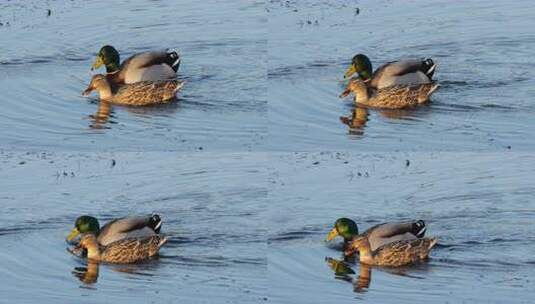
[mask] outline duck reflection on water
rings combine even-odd
[[[75,267],[72,272],[73,276],[79,279],[82,283],[87,284],[92,284],[97,282],[99,274],[99,264],[95,262],[88,262],[87,266],[85,267]]]
[[[325,260],[328,265],[335,274],[335,279],[342,280],[353,284],[354,287],[353,290],[358,293],[364,293],[369,289],[371,281],[371,275],[372,271],[370,266],[365,264],[360,264],[358,276],[354,280],[352,276],[356,272],[351,268],[349,264],[355,262],[354,257],[344,257],[344,260],[340,260],[330,257],[326,257]]]
[[[180,102],[171,102],[171,103],[148,106],[135,107],[121,106],[117,106],[138,117],[154,117],[174,115],[180,108]],[[97,111],[93,114],[89,115],[90,123],[89,127],[92,129],[111,129],[111,125],[117,124],[114,108],[108,101],[99,101],[98,104]]]
[[[348,134],[362,136],[364,135],[364,130],[370,120],[370,113],[368,108],[361,106],[357,106],[352,109],[350,116],[340,116],[339,118],[340,122],[348,127]],[[429,113],[429,105],[424,105],[420,107],[412,109],[373,109],[373,111],[378,113],[383,117],[390,120],[405,120],[410,121],[416,117],[420,117]]]

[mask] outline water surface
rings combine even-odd
[[[417,153],[389,154],[297,153],[279,155],[270,161],[268,264],[268,294],[272,303],[353,303],[357,300],[364,303],[414,303],[415,299],[427,303],[531,303],[535,293],[532,287],[534,276],[535,226],[532,221],[535,215],[534,156],[511,153],[464,154],[460,153],[422,154]],[[361,231],[381,222],[424,219],[428,225],[427,235],[438,237],[439,243],[431,253],[431,258],[427,263],[399,269],[379,268],[366,269],[350,260],[345,266],[330,267],[343,260],[340,241],[327,244],[323,241],[338,217],[351,217],[357,222]]]
[[[353,150],[366,151],[478,151],[533,150],[535,139],[532,130],[535,126],[532,118],[535,112],[533,103],[535,68],[532,52],[535,47],[535,35],[531,29],[535,26],[531,1],[375,1],[271,1],[268,5],[268,70],[269,138],[266,145],[269,149],[281,151]],[[439,65],[435,77],[442,87],[433,95],[430,105],[403,111],[371,111],[355,113],[350,98],[342,100],[337,97],[344,89],[343,73],[356,53],[367,53],[376,68],[383,63],[406,57],[431,57]]]
[[[0,157],[0,177],[2,181],[0,227],[0,295],[0,303],[35,303],[36,299],[49,303],[176,303],[252,303],[265,301],[266,252],[264,217],[266,190],[265,157],[261,154],[229,154],[225,155],[205,153],[200,157],[195,154],[155,153],[72,154],[66,153],[15,153],[1,152]],[[160,213],[164,221],[162,231],[170,240],[161,250],[159,258],[144,263],[132,265],[100,265],[99,270],[67,252],[65,238],[72,227],[76,217],[82,214],[90,214],[98,218],[102,223],[114,218],[132,214]]]
[[[2,112],[0,116],[0,140],[2,147],[20,150],[132,151],[255,150],[266,133],[266,56],[265,13],[263,4],[249,1],[118,1],[110,5],[109,1],[69,1],[65,2],[11,1],[0,3],[0,22],[7,25],[0,26],[0,79]],[[98,109],[96,94],[91,99],[80,96],[91,78],[90,67],[99,48],[109,43],[118,49],[123,59],[137,52],[167,48],[177,49],[183,57],[178,77],[186,83],[174,104],[158,107]]]

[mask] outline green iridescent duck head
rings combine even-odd
[[[102,47],[97,55],[97,57],[91,68],[91,70],[97,69],[103,65],[106,67],[106,73],[112,73],[118,71],[120,66],[120,56],[117,50],[112,46],[106,45]]]
[[[337,236],[343,237],[346,242],[350,240],[355,236],[358,235],[358,228],[356,224],[353,220],[346,218],[340,218],[335,222],[334,226],[327,236],[326,240],[329,241],[333,239]]]
[[[96,236],[100,233],[100,227],[99,223],[97,219],[91,216],[84,215],[77,218],[75,222],[75,227],[71,231],[67,237],[66,240],[70,242],[74,239],[79,235],[85,233],[90,233]]]
[[[357,54],[352,58],[352,62],[350,66],[345,73],[344,78],[350,78],[353,74],[357,73],[360,78],[364,80],[372,79],[373,71],[371,62],[367,56],[362,54]]]

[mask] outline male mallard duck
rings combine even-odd
[[[422,84],[431,83],[433,74],[436,68],[436,64],[430,58],[422,60],[410,59],[390,62],[383,65],[373,72],[372,65],[368,57],[362,54],[357,54],[352,59],[352,64],[347,70],[344,76],[346,78],[351,77],[354,73],[358,73],[359,77],[365,81],[369,81],[368,87],[375,89],[380,89],[391,86],[397,85]]]
[[[372,250],[374,250],[384,245],[395,241],[404,240],[413,240],[424,236],[426,229],[425,223],[422,219],[414,222],[404,222],[384,223],[376,225],[370,228],[363,233],[369,240]],[[327,236],[326,240],[329,241],[333,239],[337,236],[343,237],[346,249],[350,242],[352,242],[354,238],[359,236],[357,224],[353,220],[346,218],[338,218],[335,223],[334,226]]]
[[[125,60],[120,65],[120,56],[117,50],[113,46],[106,45],[101,48],[94,63],[93,64],[91,70],[96,69],[104,65],[111,83],[116,85],[133,83],[141,81],[152,81],[170,79],[175,77],[180,64],[180,56],[174,51],[170,52],[162,51],[157,51],[145,52],[133,55]]]
[[[124,105],[139,106],[152,105],[157,104],[166,103],[176,98],[177,91],[181,89],[184,83],[177,80],[143,81],[130,84],[121,85],[116,89],[114,89],[107,78],[104,75],[98,74],[93,76],[89,85],[82,94],[85,96],[94,90],[98,91],[101,100],[104,100],[114,104]]]
[[[132,238],[148,237],[156,235],[160,232],[162,221],[159,215],[155,214],[148,216],[126,217],[112,220],[106,224],[101,228],[97,219],[91,216],[86,215],[78,217],[75,222],[75,226],[67,237],[67,241],[71,241],[76,238],[79,234],[94,234],[99,244],[104,246],[121,239]]]
[[[431,96],[438,87],[437,83],[433,83],[410,85],[400,85],[392,86],[377,90],[370,89],[365,82],[359,79],[351,79],[346,89],[340,96],[340,98],[346,97],[349,93],[353,92],[355,96],[354,102],[357,104],[375,108],[390,109],[399,109],[413,106],[427,102]]]
[[[166,243],[167,239],[160,235],[155,235],[143,238],[128,238],[116,241],[104,246],[99,245],[94,234],[88,233],[82,236],[78,246],[87,250],[87,256],[89,260],[97,262],[118,263],[135,263],[156,255],[161,247]]]
[[[437,238],[426,238],[407,240],[401,240],[389,243],[386,244],[374,250],[371,247],[368,235],[362,235],[353,239],[344,252],[346,256],[352,255],[358,250],[360,262],[368,265],[389,266],[395,267],[415,263],[419,261],[427,259],[430,251],[437,242]]]

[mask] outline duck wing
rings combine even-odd
[[[126,59],[121,65],[121,70],[127,73],[131,70],[141,69],[163,64],[168,66],[174,70],[176,73],[180,64],[180,57],[176,51],[150,51],[152,52],[147,52],[136,54]]]
[[[380,247],[372,253],[374,260],[378,265],[391,266],[400,266],[416,262],[427,258],[430,251],[437,242],[437,238],[420,238],[422,239],[407,240],[403,240],[390,243]]]
[[[129,238],[120,240],[112,243],[106,246],[101,254],[102,260],[106,262],[119,263],[132,263],[146,259],[157,254],[160,248],[167,240],[164,236],[157,235],[145,238]]]
[[[366,231],[365,233],[368,237],[371,249],[374,250],[386,244],[402,240],[413,240],[424,236],[426,228],[424,220],[419,220],[412,222],[401,222],[385,223],[374,226]]]
[[[121,86],[111,100],[112,103],[126,105],[134,105],[138,106],[163,103],[168,102],[176,98],[176,92],[182,87],[183,83],[177,80],[166,80],[164,81],[139,81]]]
[[[148,216],[126,217],[113,220],[102,227],[98,236],[98,242],[102,245],[106,245],[116,241],[130,237],[134,237],[151,236],[159,233],[162,222],[161,218],[157,215]]]
[[[430,58],[422,60],[414,59],[409,59],[390,62],[383,65],[376,70],[372,76],[371,85],[374,88],[382,88],[393,85],[406,84],[427,83],[431,82],[434,73],[436,68],[436,64]],[[401,77],[405,79],[396,79]]]

